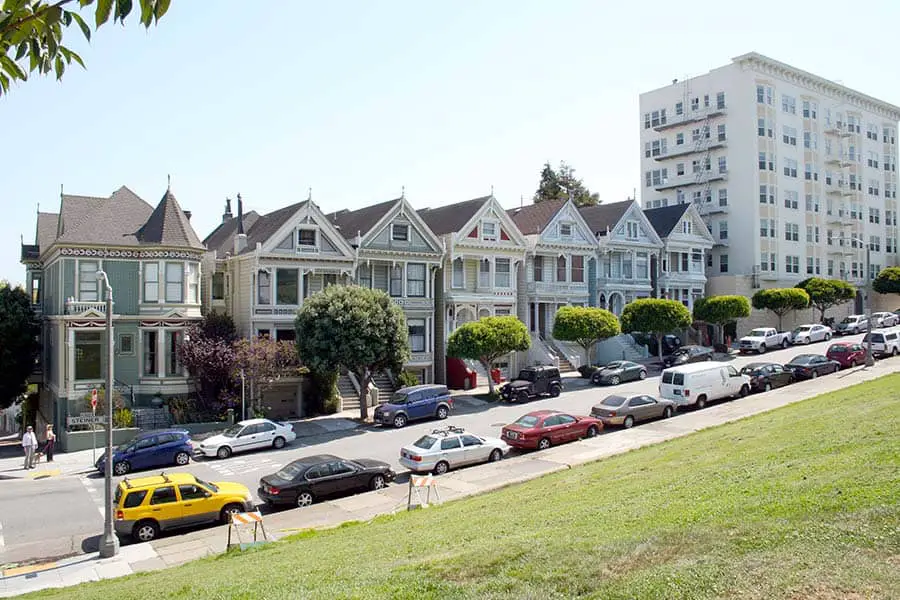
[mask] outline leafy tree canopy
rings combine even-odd
[[[477,321],[465,323],[452,333],[448,341],[447,356],[480,361],[489,374],[494,362],[501,357],[514,351],[525,351],[530,348],[531,342],[526,326],[516,316],[501,316],[499,317],[484,317]],[[489,375],[488,380],[490,394],[494,392],[493,380]]]
[[[615,315],[609,311],[601,308],[566,306],[559,309],[556,313],[553,330],[553,337],[563,341],[570,341],[578,344],[585,350],[587,363],[591,365],[591,350],[597,342],[618,335],[621,331],[619,322]]]
[[[759,310],[769,310],[778,316],[779,322],[779,330],[782,330],[783,317],[787,314],[793,311],[808,308],[810,304],[810,298],[808,294],[805,290],[798,288],[770,288],[757,291],[752,298],[752,307]]]
[[[40,333],[40,324],[32,308],[29,296],[21,287],[12,287],[6,282],[0,281],[0,409],[10,406],[27,388],[27,379],[35,367],[35,360],[39,356],[40,348],[37,338]]]
[[[724,325],[741,318],[749,317],[751,309],[750,302],[746,297],[735,295],[725,295],[721,296],[714,296],[697,300],[694,305],[693,315],[696,320],[718,325]]]
[[[626,332],[646,332],[654,334],[657,338],[660,359],[663,351],[662,336],[671,331],[691,326],[692,320],[690,311],[680,302],[675,300],[647,298],[635,300],[626,305],[620,318],[622,330]]]
[[[843,280],[812,277],[799,283],[795,287],[806,291],[810,299],[810,305],[820,312],[820,321],[824,321],[826,310],[854,299],[857,291],[853,285]]]
[[[575,206],[592,206],[600,203],[599,195],[590,191],[575,174],[575,170],[565,162],[560,162],[559,168],[554,170],[549,161],[544,164],[541,174],[539,186],[533,197],[534,203],[572,198]]]
[[[877,293],[884,294],[900,294],[900,267],[889,267],[882,270],[877,276],[873,283],[873,288]]]
[[[64,32],[74,24],[89,42],[91,37],[91,28],[80,13],[72,8],[95,7],[93,22],[95,30],[109,21],[124,23],[136,4],[140,9],[140,23],[147,29],[165,15],[172,0],[55,0],[5,0],[0,7],[0,95],[8,92],[12,81],[27,81],[29,73],[49,74],[53,72],[58,80],[62,78],[66,68],[74,62],[84,67],[83,59],[63,43]]]
[[[353,371],[361,383],[367,383],[372,373],[389,369],[398,372],[410,356],[407,327],[404,314],[385,292],[353,286],[332,286],[306,300],[296,319],[297,347],[300,357],[312,371],[321,373],[346,369]],[[360,402],[361,418],[367,418],[366,386],[360,385]]]

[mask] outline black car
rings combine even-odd
[[[777,363],[758,363],[751,363],[743,367],[740,372],[750,377],[750,386],[752,392],[768,391],[774,388],[782,387],[793,383],[795,379],[792,371]]]
[[[263,477],[260,481],[258,496],[270,505],[290,505],[305,507],[322,498],[344,495],[357,491],[382,489],[396,477],[389,464],[371,459],[344,459],[331,455],[316,455],[299,459],[290,463],[274,474]]]
[[[713,359],[714,352],[713,348],[693,345],[683,346],[674,351],[670,356],[664,357],[663,363],[666,368],[693,362],[709,361]]]
[[[837,372],[841,369],[841,365],[838,361],[829,360],[826,356],[814,354],[803,354],[795,357],[788,363],[784,365],[785,369],[790,370],[796,379],[812,379],[818,376]]]
[[[650,356],[659,356],[659,344],[655,335],[641,332],[632,332],[631,335],[637,344],[646,346]],[[662,344],[663,350],[663,356],[667,356],[672,354],[676,350],[682,346],[682,341],[679,336],[671,334],[667,334],[663,336]]]
[[[535,366],[522,369],[514,380],[504,385],[500,391],[502,397],[506,400],[512,400],[525,401],[533,397],[547,395],[558,398],[563,387],[559,369],[551,366]]]
[[[606,384],[611,385],[616,385],[621,382],[637,380],[644,380],[647,376],[647,370],[643,365],[630,361],[614,361],[602,367],[593,373],[591,377],[592,383],[596,385]]]

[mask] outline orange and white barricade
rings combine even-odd
[[[435,477],[431,475],[422,476],[414,475],[410,475],[407,509],[410,510],[414,508],[427,508],[432,501],[432,492],[436,502],[440,503],[441,501]],[[425,491],[425,497],[421,494]]]
[[[238,546],[241,550],[257,545],[265,543],[269,541],[265,530],[262,515],[258,510],[253,512],[235,513],[231,513],[229,521],[227,549],[230,549],[234,545]],[[253,537],[252,542],[244,542],[241,536],[241,530],[252,527]],[[235,534],[237,542],[232,542],[232,530]],[[262,539],[258,539],[261,531]]]

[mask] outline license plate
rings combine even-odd
[[[673,391],[674,395],[680,395],[682,394],[681,390],[676,390],[678,389],[674,390]]]

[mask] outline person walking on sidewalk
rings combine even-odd
[[[52,462],[55,445],[56,436],[53,430],[53,424],[47,424],[46,429],[46,438],[44,450],[43,452],[46,457],[47,462]]]
[[[26,432],[23,435],[22,440],[22,444],[25,455],[24,468],[25,470],[34,468],[35,454],[37,447],[37,439],[33,431],[32,426],[27,426]]]

